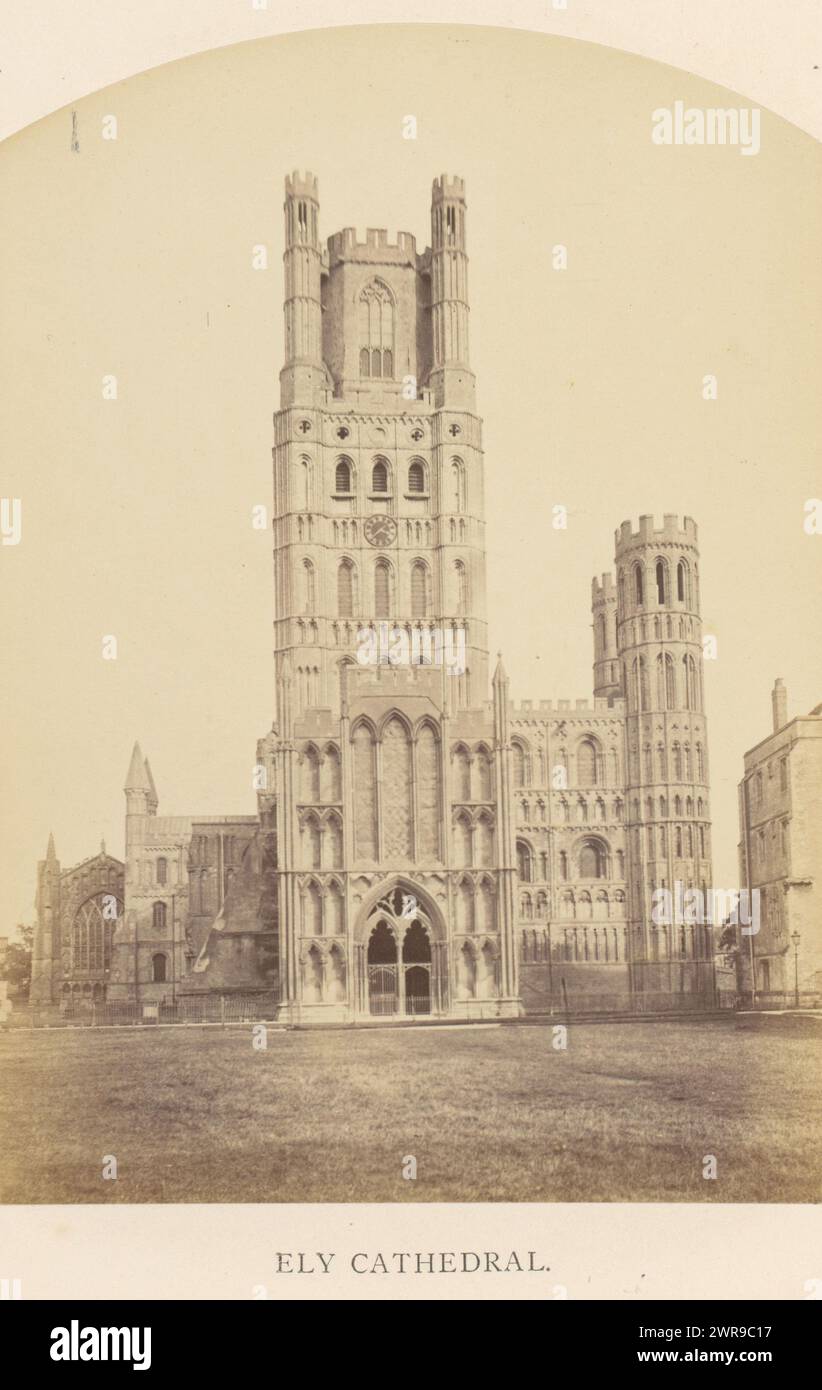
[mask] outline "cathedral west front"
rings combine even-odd
[[[273,447],[274,678],[276,701],[271,729],[258,741],[254,774],[257,812],[241,817],[161,816],[151,768],[136,745],[126,777],[125,862],[104,854],[62,870],[53,842],[39,868],[31,1003],[40,1010],[115,1006],[186,1011],[204,1000],[241,999],[250,1015],[303,1025],[409,1018],[501,1019],[550,1010],[615,1011],[713,1007],[715,997],[713,929],[699,923],[659,922],[650,911],[655,889],[711,885],[709,770],[703,684],[697,525],[675,515],[622,523],[615,536],[614,570],[592,582],[593,699],[512,701],[502,659],[487,651],[483,435],[469,353],[465,190],[461,179],[442,175],[432,185],[430,247],[420,251],[412,234],[344,229],[321,241],[318,180],[294,172],[284,190],[284,353]]]

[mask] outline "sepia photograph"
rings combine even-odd
[[[2,577],[5,638],[0,959],[0,1203],[16,1205],[411,1203],[818,1204],[822,1003],[822,717],[819,323],[822,312],[822,158],[811,134],[736,92],[662,62],[567,37],[461,25],[377,24],[256,38],[152,67],[46,114],[2,142]],[[541,1255],[507,1249],[494,1257],[524,1270]]]

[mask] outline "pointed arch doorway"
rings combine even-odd
[[[412,885],[399,884],[364,911],[358,933],[359,1013],[372,1018],[422,1017],[447,1013],[448,1003],[447,949],[443,931],[432,905],[422,903]]]

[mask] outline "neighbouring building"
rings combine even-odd
[[[508,1017],[559,1006],[599,1009],[711,1007],[715,1000],[712,929],[651,920],[654,889],[711,885],[709,774],[703,691],[697,526],[674,515],[623,523],[615,535],[615,573],[593,581],[593,700],[512,701],[501,658],[490,679],[487,633],[484,457],[468,343],[466,201],[462,179],[443,176],[432,184],[431,247],[420,252],[410,233],[340,231],[321,243],[317,179],[296,173],[285,181],[285,344],[273,449],[274,671],[277,695],[273,726],[257,745],[255,814],[225,818],[161,817],[149,766],[136,746],[126,780],[126,861],[112,867],[120,911],[113,932],[87,953],[81,924],[103,917],[97,860],[86,867],[88,895],[76,892],[77,869],[61,875],[50,844],[38,894],[37,999],[54,1003],[103,988],[109,1001],[174,1003],[234,993],[294,1024],[430,1015],[454,1018]],[[525,610],[522,620],[542,624],[545,616]]]
[[[772,732],[744,755],[744,776],[739,787],[740,842],[739,847],[741,886],[759,893],[759,932],[739,933],[740,984],[743,994],[750,1000],[752,973],[758,1003],[795,1003],[797,979],[801,1003],[822,1003],[822,817],[819,810],[822,793],[822,703],[807,715],[788,718],[787,692],[781,679],[776,680],[772,693]]]

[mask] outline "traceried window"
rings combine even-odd
[[[115,922],[108,914],[106,903],[112,901],[118,914],[122,907],[113,896],[99,895],[83,903],[77,911],[71,928],[72,970],[98,972],[110,968],[112,936]]]
[[[373,280],[360,294],[359,304],[360,376],[366,378],[394,378],[394,303],[388,287],[380,280]]]

